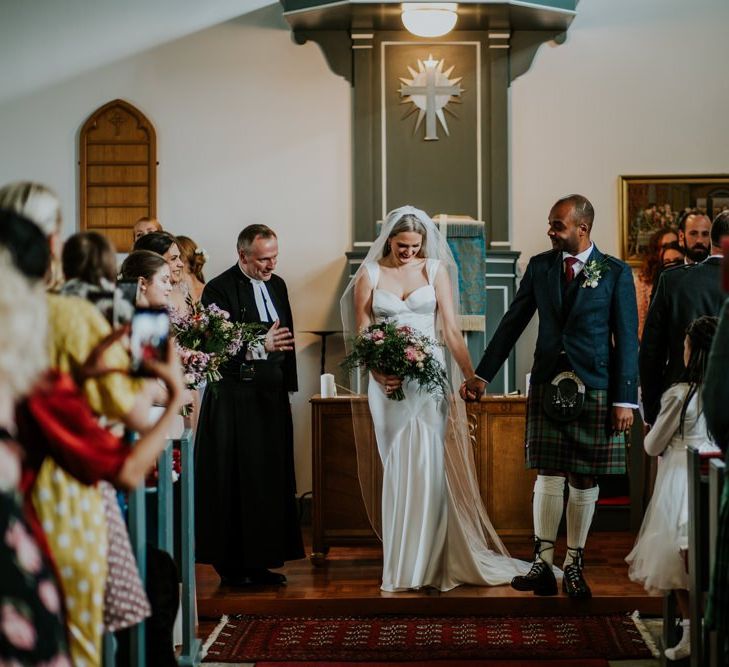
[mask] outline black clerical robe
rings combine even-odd
[[[234,577],[244,568],[273,568],[282,566],[284,561],[302,558],[304,554],[296,507],[292,420],[288,392],[297,390],[296,361],[294,351],[269,354],[267,360],[245,361],[246,347],[222,369],[223,379],[205,389],[199,418],[195,450],[196,505],[196,557],[198,562],[211,563],[222,576]],[[202,297],[204,305],[214,303],[230,313],[232,322],[260,322],[251,282],[236,264],[206,284]],[[293,321],[285,282],[273,274],[265,284],[283,326],[293,330]]]

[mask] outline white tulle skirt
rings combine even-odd
[[[686,441],[673,442],[665,451],[660,460],[652,498],[646,511],[643,522],[634,546],[626,560],[629,565],[629,576],[631,580],[642,584],[649,593],[661,593],[669,590],[688,589],[688,576],[685,563],[685,551],[688,546],[688,485]],[[694,442],[703,451],[716,451],[716,446],[709,442]]]

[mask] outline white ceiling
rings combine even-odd
[[[250,12],[272,3],[277,0],[0,0],[0,104],[76,75]]]

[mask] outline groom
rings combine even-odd
[[[533,497],[535,559],[528,574],[512,579],[512,586],[518,590],[530,590],[539,595],[556,595],[557,587],[552,568],[555,542],[563,511],[565,477],[570,482],[567,509],[567,552],[564,564],[563,590],[572,598],[591,597],[591,591],[583,576],[583,554],[599,491],[595,475],[621,474],[626,472],[625,432],[630,429],[637,400],[637,356],[638,352],[636,299],[630,268],[624,263],[600,252],[590,239],[595,209],[582,195],[569,195],[556,202],[549,213],[547,233],[554,249],[532,257],[515,297],[488,346],[474,376],[461,386],[461,397],[470,401],[479,399],[535,313],[539,313],[539,329],[527,403],[526,456],[527,467],[539,469]]]

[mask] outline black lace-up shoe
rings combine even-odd
[[[592,595],[591,590],[584,578],[582,573],[584,565],[584,550],[580,548],[573,549],[568,547],[568,552],[572,553],[574,559],[572,563],[564,568],[564,574],[562,584],[563,591],[570,597],[579,599],[590,598]]]
[[[535,536],[535,559],[529,572],[525,575],[520,575],[513,578],[510,585],[515,589],[522,591],[533,591],[535,595],[545,596],[556,595],[558,591],[555,577],[551,566],[540,558],[542,552],[546,550],[554,548],[554,543],[548,540],[541,540]]]

